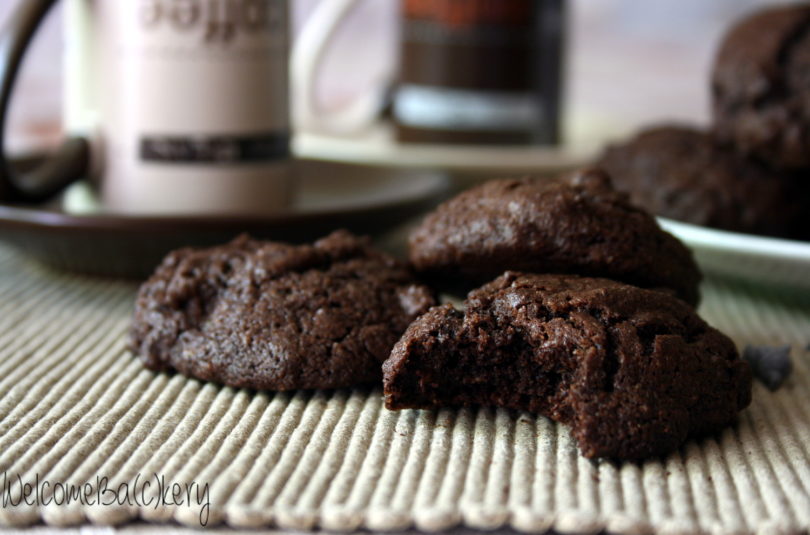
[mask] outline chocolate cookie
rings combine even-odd
[[[691,305],[699,300],[698,287],[701,275],[689,251],[675,238],[662,230],[648,213],[631,205],[626,195],[613,191],[607,174],[596,170],[584,170],[564,179],[535,179],[529,178],[494,180],[464,192],[441,205],[410,235],[410,260],[419,272],[443,284],[464,290],[490,280],[509,269],[539,273],[567,273],[606,277],[645,287],[669,288]]]
[[[146,367],[155,370],[176,370],[185,375],[237,387],[277,390],[344,387],[376,381],[381,377],[380,366],[403,331],[419,315],[436,303],[430,289],[415,282],[408,268],[396,260],[372,249],[367,241],[340,230],[310,246],[255,241],[243,236],[228,244],[207,249],[183,249],[170,253],[139,291],[130,342]]]
[[[656,214],[678,220],[732,231],[795,238],[809,237],[804,214],[810,204],[810,180],[793,172],[774,170],[742,156],[717,141],[713,136],[693,128],[678,126],[660,126],[645,130],[626,142],[609,147],[597,163],[610,174],[617,189],[628,193],[635,204]]]
[[[732,28],[725,36],[715,60],[712,76],[713,112],[717,130],[722,139],[732,142],[742,153],[757,156],[775,167],[800,167],[810,165],[810,6],[804,4],[770,8],[747,17]]]
[[[389,409],[484,405],[527,410],[569,425],[584,456],[635,459],[663,455],[676,449],[689,436],[714,432],[734,421],[738,411],[750,404],[751,376],[747,364],[741,360],[732,341],[699,318],[691,307],[666,293],[642,289],[610,280],[563,275],[538,275],[509,272],[468,295],[463,313],[449,305],[433,307],[409,327],[383,366],[385,403]]]

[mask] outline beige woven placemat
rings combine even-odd
[[[0,246],[0,525],[120,523],[135,519],[211,526],[394,530],[410,528],[437,530],[463,525],[476,528],[508,527],[533,532],[593,533],[603,530],[618,533],[793,533],[810,527],[810,356],[804,348],[810,340],[810,301],[785,300],[716,282],[706,286],[702,315],[741,344],[792,344],[795,370],[787,385],[774,394],[757,385],[752,406],[742,413],[738,427],[687,445],[666,459],[637,464],[593,463],[579,456],[565,428],[531,415],[491,409],[389,412],[382,407],[380,390],[272,394],[230,389],[146,370],[126,351],[126,337],[135,285],[61,274],[40,267]]]

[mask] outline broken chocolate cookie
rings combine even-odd
[[[752,375],[730,339],[701,320],[691,307],[668,294],[603,279],[563,275],[543,275],[509,272],[468,295],[463,313],[450,305],[436,306],[411,324],[383,366],[385,402],[389,409],[487,405],[531,411],[569,425],[585,457],[636,459],[665,454],[677,448],[691,435],[714,432],[733,422],[738,411],[750,404]]]

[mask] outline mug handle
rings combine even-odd
[[[5,153],[5,129],[10,101],[16,78],[26,50],[39,25],[49,10],[59,0],[21,0],[0,34],[0,202],[39,202],[51,197],[69,184],[86,174],[90,159],[88,142],[84,138],[75,137],[66,139],[54,154],[36,168],[26,173],[19,173],[14,170]]]
[[[371,125],[383,107],[385,101],[386,89],[381,81],[370,93],[356,99],[340,110],[328,110],[319,105],[315,92],[317,75],[329,44],[348,14],[358,6],[362,0],[321,0],[305,23],[293,46],[290,60],[291,84],[293,97],[293,115],[297,124],[305,129],[341,134],[357,132]]]

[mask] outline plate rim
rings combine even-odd
[[[352,205],[302,211],[288,211],[272,214],[215,214],[209,215],[187,214],[138,214],[102,212],[92,213],[70,213],[57,206],[46,203],[33,205],[0,203],[0,230],[11,227],[35,229],[68,231],[72,230],[91,231],[139,232],[160,230],[168,227],[179,230],[208,230],[241,227],[271,226],[285,224],[293,225],[326,218],[341,218],[387,212],[394,210],[406,210],[416,206],[426,205],[448,193],[453,185],[449,177],[438,171],[427,174],[425,170],[413,169],[414,173],[431,184],[424,189],[431,195],[419,194],[395,197],[383,202]],[[379,167],[339,162],[333,162],[337,165],[356,165],[364,167]]]
[[[479,173],[540,172],[560,172],[586,164],[594,158],[598,150],[597,146],[572,146],[563,142],[558,145],[485,145],[418,143],[399,143],[393,140],[389,125],[379,125],[361,137],[342,137],[318,132],[302,131],[296,132],[292,139],[291,146],[296,157],[313,160],[373,166],[386,165],[397,168],[427,168],[446,171]]]
[[[766,258],[776,258],[784,260],[799,261],[810,263],[810,242],[805,242],[794,240],[735,232],[693,224],[662,217],[656,217],[662,228],[671,233],[692,247],[739,254],[744,254]]]

